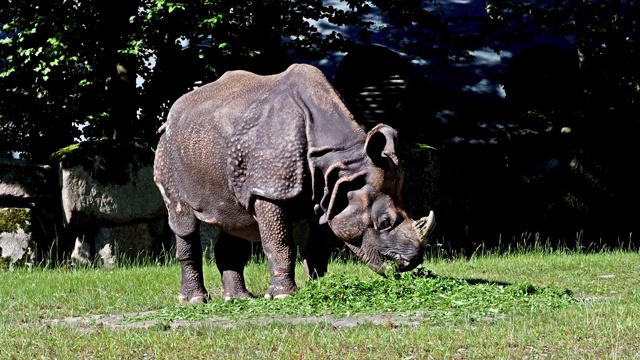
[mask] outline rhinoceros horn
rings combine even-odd
[[[422,244],[425,244],[435,227],[436,223],[434,212],[430,211],[429,215],[427,217],[423,217],[419,219],[414,221],[413,225],[415,229]]]

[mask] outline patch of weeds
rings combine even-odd
[[[0,233],[5,232],[10,233],[14,233],[18,231],[18,229],[22,229],[23,231],[28,233],[30,230],[30,210],[25,208],[5,208],[0,210]]]
[[[419,143],[415,143],[409,148],[408,153],[413,156],[418,156],[423,153],[425,152],[432,151],[436,150],[436,148],[427,144]]]
[[[11,258],[9,257],[2,257],[2,250],[0,247],[0,270],[6,270],[10,268],[11,264]]]
[[[166,321],[157,321],[156,323],[151,326],[150,326],[149,330],[162,331],[167,331],[171,329],[171,327],[170,322]]]
[[[214,299],[211,303],[201,306],[178,306],[166,308],[157,312],[138,317],[125,318],[124,322],[135,322],[145,320],[160,320],[166,322],[182,320],[208,320],[221,317],[241,319],[261,317],[287,317],[376,315],[390,313],[409,316],[414,315],[434,321],[492,319],[519,312],[528,312],[543,308],[554,309],[566,306],[576,301],[569,290],[552,287],[536,287],[530,284],[510,284],[476,280],[457,279],[437,276],[422,268],[418,268],[415,272],[401,274],[391,278],[382,277],[367,281],[363,281],[354,276],[342,275],[329,275],[320,279],[308,282],[293,296],[278,301],[265,299],[221,301]]]

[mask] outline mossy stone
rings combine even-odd
[[[135,174],[142,167],[153,164],[154,158],[154,153],[148,145],[133,141],[122,141],[106,139],[86,141],[68,146],[57,151],[52,155],[52,159],[60,164],[61,168],[70,168],[76,166],[82,167],[88,174],[101,183],[106,184],[117,184],[122,185],[130,182],[131,174]]]
[[[6,232],[7,233],[14,233],[21,229],[25,232],[29,232],[30,228],[30,213],[29,209],[23,208],[0,208],[0,233]]]

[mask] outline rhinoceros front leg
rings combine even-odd
[[[184,237],[176,236],[176,258],[181,262],[181,270],[182,276],[180,293],[178,297],[179,302],[202,303],[206,303],[208,298],[208,294],[204,285],[202,257],[202,249],[199,232],[196,231]]]
[[[222,278],[223,290],[223,299],[226,301],[235,298],[253,298],[254,296],[246,289],[244,275],[244,268],[249,260],[251,255],[251,244],[249,241],[221,232],[220,236],[215,245],[214,252],[217,266]]]
[[[271,277],[271,282],[265,298],[272,299],[284,298],[297,290],[295,282],[295,259],[296,253],[292,235],[292,223],[282,207],[264,200],[257,199],[254,206],[255,214],[260,230],[260,235],[264,252],[267,258]]]

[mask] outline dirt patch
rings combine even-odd
[[[59,319],[45,320],[51,326],[63,324],[74,325],[88,330],[106,327],[113,329],[133,329],[137,328],[144,329],[158,328],[175,329],[190,326],[213,326],[225,328],[231,328],[241,325],[267,325],[275,323],[301,324],[308,323],[323,323],[330,324],[335,328],[351,328],[363,324],[372,324],[392,327],[403,326],[419,327],[421,319],[417,317],[404,317],[391,314],[385,314],[370,316],[355,316],[338,318],[331,316],[287,317],[265,317],[249,319],[235,320],[224,318],[211,319],[196,321],[181,320],[165,323],[161,320],[151,320],[132,322],[122,321],[128,318],[155,313],[152,311],[115,315],[93,315],[81,317],[67,317]]]

